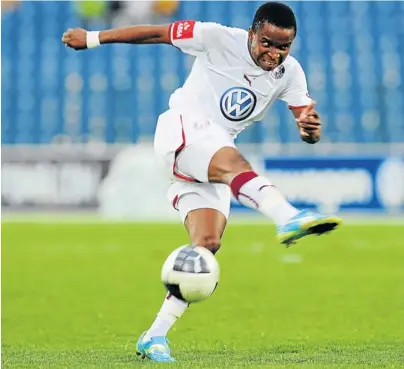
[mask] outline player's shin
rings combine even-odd
[[[146,340],[148,340],[152,337],[161,336],[166,336],[168,332],[175,323],[182,315],[185,311],[188,308],[189,304],[181,300],[170,294],[167,294],[162,306],[155,320],[147,332],[144,338]]]
[[[297,214],[298,210],[289,203],[278,189],[266,178],[251,171],[241,173],[234,177],[230,185],[232,191],[234,195],[240,203],[248,207],[259,211],[272,219],[278,225],[284,224]]]

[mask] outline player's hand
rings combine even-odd
[[[313,144],[319,141],[321,133],[321,123],[319,115],[314,108],[316,103],[312,102],[309,106],[305,107],[301,112],[299,116],[296,120],[301,138],[305,142]]]
[[[69,29],[65,32],[64,33],[62,37],[62,41],[66,46],[71,48],[75,50],[83,50],[87,48],[87,42],[86,37],[87,31],[84,29],[80,28],[77,28],[73,29]]]

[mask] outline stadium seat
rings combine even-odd
[[[65,28],[83,25],[70,2],[23,2],[19,8],[2,16],[2,144],[30,143],[35,144],[53,142],[63,138],[75,142],[84,142],[93,140],[109,142],[135,142],[140,138],[149,138],[153,135],[158,115],[166,109],[171,92],[183,83],[190,69],[193,58],[166,46],[149,46],[111,45],[84,53],[76,53],[65,48],[59,40]],[[399,2],[290,2],[298,17],[298,36],[292,51],[305,69],[310,91],[324,120],[324,135],[330,142],[399,142],[404,139],[404,129],[399,110],[404,102],[404,5]],[[249,28],[255,9],[260,2],[181,2],[176,18],[217,22],[235,27]],[[239,137],[238,143],[297,142],[299,138],[293,120],[284,103],[279,102],[261,123],[250,127]]]

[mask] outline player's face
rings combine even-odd
[[[255,63],[264,70],[269,71],[274,69],[283,62],[289,53],[291,45],[295,36],[295,29],[288,29],[280,28],[266,22],[262,27],[255,32],[251,29],[249,31],[249,41],[250,53]]]

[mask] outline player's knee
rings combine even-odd
[[[201,246],[208,249],[209,250],[214,254],[218,251],[221,245],[221,242],[220,237],[216,236],[212,234],[206,234],[196,238],[193,243],[194,245]]]

